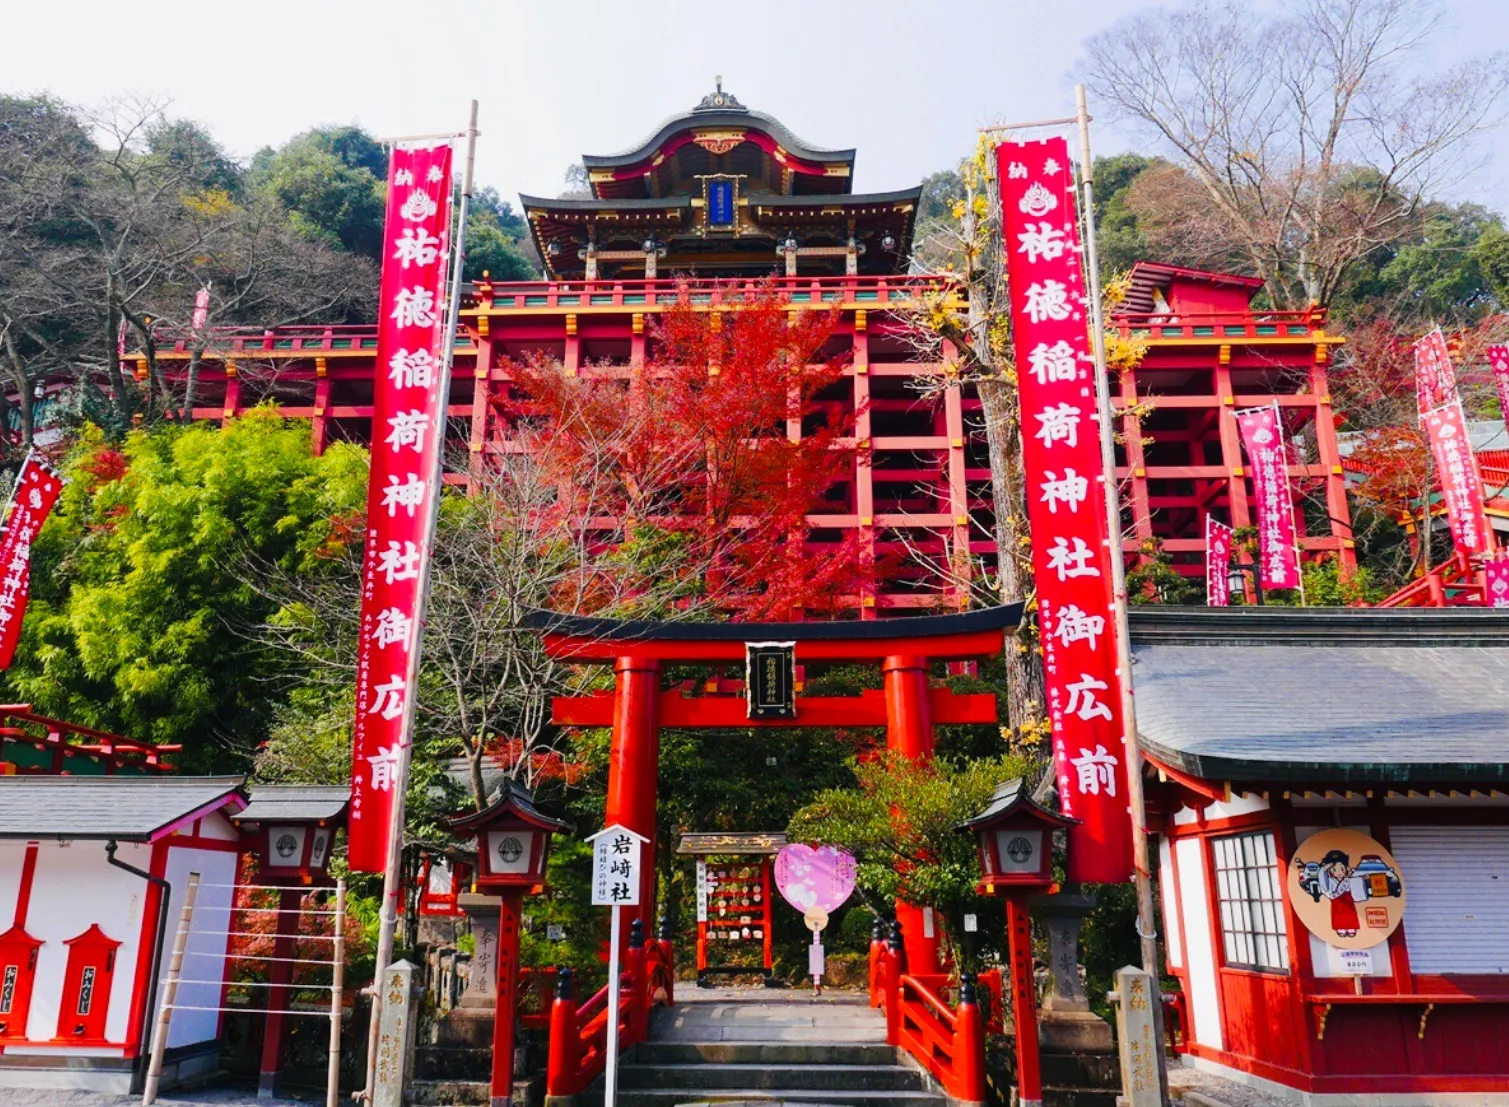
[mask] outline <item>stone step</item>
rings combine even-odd
[[[413,1075],[416,1080],[441,1081],[490,1081],[493,1052],[491,1048],[469,1048],[433,1046],[418,1046],[414,1052]]]
[[[892,1065],[896,1063],[896,1049],[885,1044],[818,1042],[809,1040],[793,1042],[660,1041],[651,1040],[636,1045],[625,1060],[636,1065],[709,1063],[713,1064],[788,1065],[828,1063],[842,1065]]]
[[[1115,1107],[1122,1095],[1119,1090],[1053,1087],[1043,1086],[1043,1107]]]
[[[918,1071],[898,1065],[788,1064],[637,1064],[621,1065],[619,1072],[619,1087],[625,1090],[680,1088],[698,1090],[746,1089],[849,1092],[854,1091],[918,1091],[924,1088],[923,1077]]]
[[[813,1107],[946,1107],[947,1099],[940,1094],[922,1091],[829,1091],[730,1089],[692,1093],[680,1088],[647,1088],[617,1091],[616,1097],[619,1107],[696,1107],[701,1104],[809,1104]],[[601,1107],[604,1095],[600,1087],[594,1087],[577,1098],[581,1107]]]
[[[1040,1056],[1041,1076],[1045,1085],[1073,1088],[1120,1088],[1120,1069],[1118,1055],[1110,1053],[1060,1053],[1043,1051]]]

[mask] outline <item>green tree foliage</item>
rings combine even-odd
[[[465,279],[470,280],[480,279],[485,272],[493,281],[533,280],[541,274],[525,220],[492,187],[478,189],[472,199],[466,235]]]
[[[1014,777],[1030,778],[1034,765],[1014,754],[966,760],[941,757],[922,765],[895,753],[853,761],[852,766],[857,786],[824,789],[792,818],[786,832],[793,841],[829,843],[847,848],[858,860],[858,888],[868,903],[879,906],[900,898],[920,907],[931,907],[946,919],[945,940],[963,934],[963,914],[988,912],[988,903],[974,891],[980,877],[975,835],[954,829],[984,808],[998,785]]]
[[[334,520],[365,498],[365,452],[337,443],[321,457],[310,456],[307,426],[283,422],[267,412],[254,412],[222,429],[204,425],[133,432],[117,450],[97,432],[86,432],[65,467],[71,483],[34,549],[33,596],[16,662],[3,676],[6,697],[66,719],[152,741],[184,744],[181,762],[188,771],[244,769],[265,732],[279,689],[268,681],[274,670],[236,629],[269,616],[268,604],[235,570],[249,550],[269,563],[315,572],[331,541]]]
[[[1163,259],[1153,256],[1135,213],[1128,205],[1128,192],[1135,181],[1149,168],[1163,163],[1158,159],[1130,153],[1094,159],[1096,240],[1100,271],[1107,278],[1129,271],[1138,260],[1158,261]]]
[[[296,137],[277,150],[263,149],[253,160],[251,177],[256,186],[276,196],[300,227],[309,233],[376,261],[381,261],[387,159],[378,143],[370,135],[354,126],[317,128]]]
[[[1434,324],[1459,325],[1475,322],[1502,305],[1502,286],[1495,287],[1492,265],[1496,240],[1506,237],[1501,216],[1475,203],[1429,204],[1416,232],[1403,241],[1374,251],[1355,266],[1352,277],[1332,305],[1344,321],[1369,316],[1385,310],[1402,325],[1427,327]]]

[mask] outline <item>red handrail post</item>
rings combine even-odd
[[[562,966],[558,971],[550,1019],[547,1065],[547,1094],[552,1097],[573,1095],[575,1091],[575,1076],[578,1065],[578,1050],[580,1031],[577,1022],[577,1007],[574,997],[572,971],[569,966]]]
[[[900,1046],[902,979],[906,972],[906,959],[902,923],[897,920],[892,922],[890,929],[890,938],[884,960],[885,1008],[887,1032],[887,1045]]]
[[[957,1003],[953,1048],[953,1060],[956,1076],[956,1086],[952,1091],[953,1097],[966,1103],[984,1103],[986,1099],[985,1054],[985,1037],[983,1020],[976,996],[976,976],[971,973],[962,973]]]
[[[664,977],[665,1002],[667,1006],[674,1006],[675,965],[674,948],[674,926],[669,916],[662,916],[659,926],[658,945],[665,970]]]
[[[636,918],[631,921],[630,936],[624,958],[625,973],[628,977],[628,1024],[625,1045],[633,1045],[644,1040],[647,1035],[649,995],[644,927],[641,919]]]
[[[868,980],[870,1007],[879,1007],[884,1005],[883,982],[883,964],[886,951],[886,926],[884,920],[877,916],[874,921],[869,949]]]
[[[1006,907],[1013,1002],[1013,1013],[1017,1060],[1017,1081],[1020,1107],[1040,1107],[1042,1095],[1031,938],[1031,925],[1025,892],[1008,895]]]

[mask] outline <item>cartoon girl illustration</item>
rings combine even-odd
[[[1343,938],[1353,938],[1358,932],[1359,920],[1355,902],[1353,871],[1348,855],[1343,850],[1333,849],[1326,853],[1322,859],[1317,881],[1321,894],[1330,900],[1331,926],[1336,935]]]

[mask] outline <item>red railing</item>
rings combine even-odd
[[[955,1004],[951,1006],[944,997],[953,980],[948,974],[907,975],[905,953],[895,930],[884,951],[877,951],[873,940],[871,952],[879,983],[880,1003],[872,990],[872,1005],[884,1007],[888,1044],[907,1050],[938,1082],[953,1100],[970,1104],[986,1102],[985,1027],[977,1000],[975,976],[967,973],[961,976]]]
[[[696,306],[736,305],[768,288],[791,303],[840,304],[861,307],[895,305],[914,302],[919,295],[945,293],[959,288],[957,280],[944,276],[872,276],[681,279],[511,282],[503,283],[477,282],[474,286],[476,307],[486,310],[611,307],[662,308],[684,301]]]
[[[605,1068],[609,1020],[607,984],[579,1006],[575,1002],[571,969],[563,967],[557,973],[554,999],[550,1010],[547,1073],[547,1096],[556,1097],[579,1095]],[[670,1005],[674,998],[674,960],[672,947],[668,937],[645,942],[641,922],[635,919],[624,956],[617,1027],[620,1050],[646,1040],[650,1009],[656,1005]]]
[[[1482,606],[1484,598],[1484,584],[1480,557],[1475,557],[1456,550],[1448,560],[1434,567],[1422,577],[1399,590],[1377,604],[1380,608],[1411,607]]]
[[[1208,338],[1217,340],[1232,339],[1307,337],[1324,328],[1326,313],[1323,307],[1297,311],[1253,311],[1185,313],[1114,314],[1108,323],[1124,337],[1135,335],[1155,340]]]

